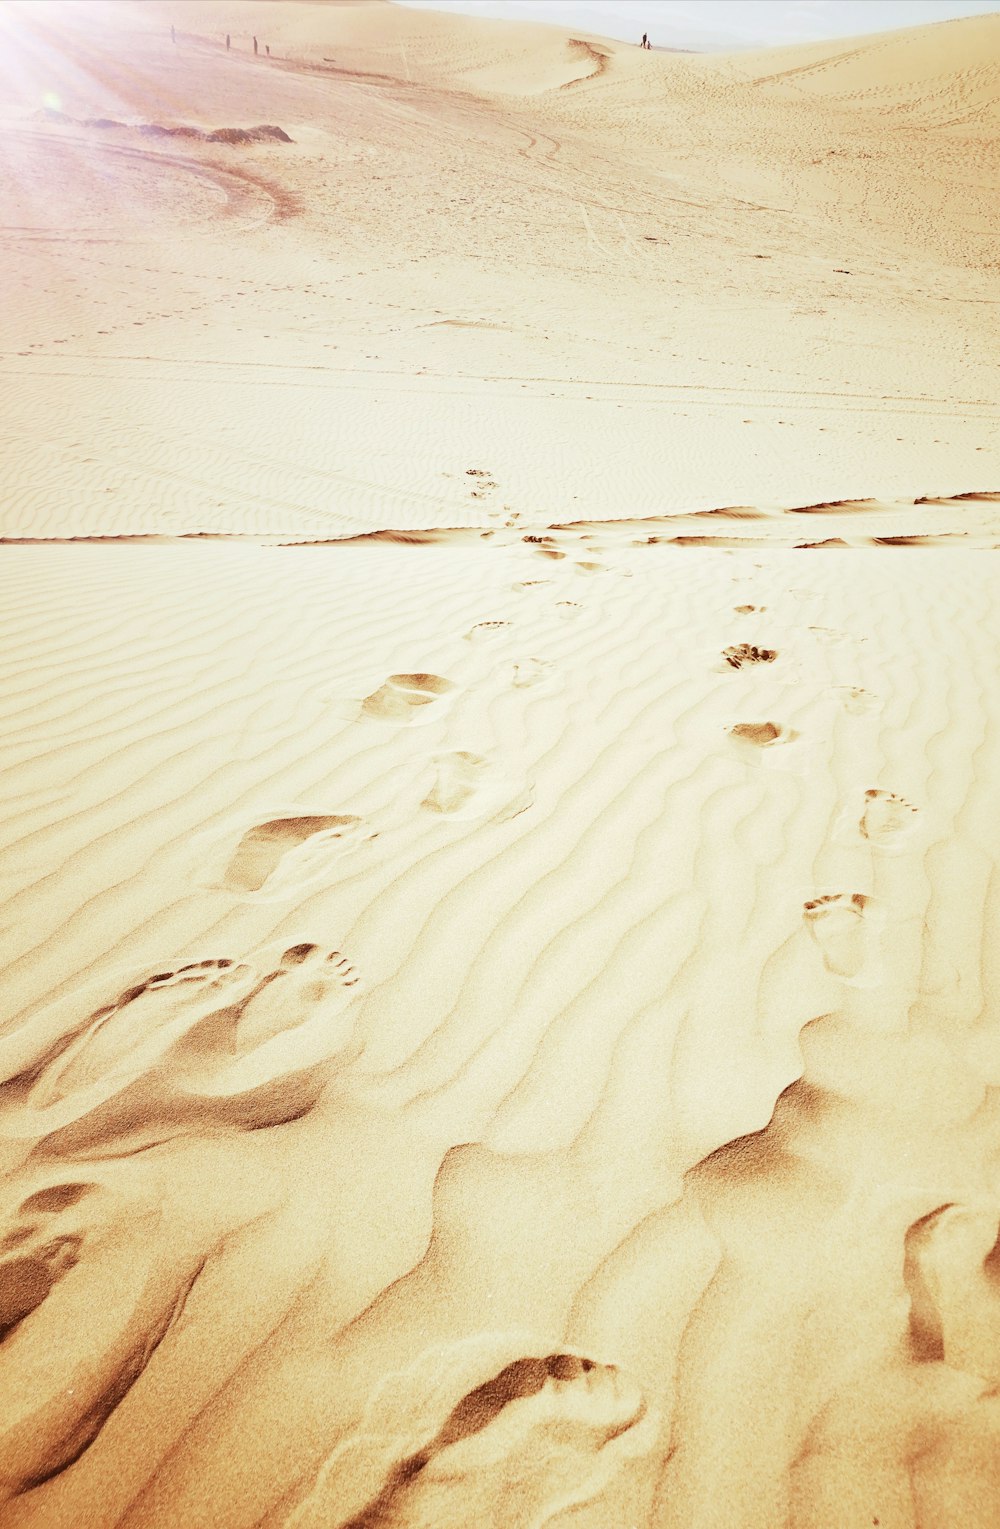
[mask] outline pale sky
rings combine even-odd
[[[500,18],[534,20],[631,41],[648,32],[654,45],[712,49],[777,45],[891,30],[966,16],[1000,12],[1000,0],[398,0],[402,3]]]

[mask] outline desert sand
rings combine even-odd
[[[1000,544],[1000,203],[1000,16],[732,58],[661,53],[546,27],[366,4],[265,0],[51,2],[0,6],[3,933],[0,1123],[0,1524],[21,1529],[994,1529],[1000,1515],[1000,614],[992,554]]]

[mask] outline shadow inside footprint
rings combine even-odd
[[[382,720],[401,722],[412,722],[419,711],[446,696],[457,688],[452,681],[437,675],[426,673],[390,675],[383,685],[364,700],[362,707],[363,714]]]
[[[629,1459],[648,1452],[655,1434],[642,1393],[615,1368],[572,1353],[552,1352],[544,1357],[518,1357],[461,1397],[435,1430],[433,1389],[423,1409],[418,1398],[399,1396],[392,1411],[411,1414],[405,1427],[392,1418],[387,1396],[379,1409],[370,1408],[353,1445],[350,1440],[325,1463],[311,1492],[288,1521],[290,1529],[317,1529],[335,1522],[343,1529],[427,1529],[457,1529],[496,1521],[492,1510],[502,1500],[506,1529],[533,1529],[564,1509],[595,1500]],[[362,1483],[382,1478],[374,1497]]]
[[[910,1300],[909,1336],[913,1358],[922,1363],[942,1362],[994,1384],[1000,1379],[1000,1241],[997,1210],[994,1206],[967,1206],[950,1203],[942,1205],[910,1226],[905,1239],[904,1278]]]
[[[256,825],[243,834],[225,872],[224,884],[227,888],[247,892],[256,892],[262,889],[288,855],[309,842],[315,847],[357,844],[366,836],[363,820],[355,815],[316,815],[273,819]]]
[[[740,742],[762,750],[778,743],[792,742],[797,736],[795,731],[770,721],[756,723],[736,723],[729,730],[731,737]]]
[[[21,1322],[41,1306],[56,1284],[78,1262],[82,1240],[81,1234],[58,1229],[51,1219],[83,1198],[93,1186],[86,1184],[68,1184],[37,1192],[23,1201],[13,1224],[0,1240],[0,1342]]]
[[[421,804],[424,808],[437,813],[451,815],[468,806],[477,793],[479,787],[489,771],[489,762],[484,756],[468,751],[457,751],[439,756],[435,759],[437,777],[434,785]]]
[[[117,1091],[158,1063],[159,1059],[189,1028],[208,1014],[226,1010],[250,991],[255,974],[248,968],[224,958],[187,964],[174,971],[163,971],[123,991],[114,1002],[91,1013],[67,1035],[42,1063],[24,1075],[27,1105],[32,1112],[56,1110],[73,1099],[87,1099],[91,1105]],[[17,1097],[19,1078],[9,1084],[12,1094]]]
[[[7,1122],[7,1134],[39,1139],[48,1154],[91,1152],[113,1155],[211,1125],[222,1129],[255,1130],[295,1120],[310,1110],[329,1078],[359,1053],[354,1033],[357,972],[341,953],[303,944],[290,947],[273,966],[206,962],[159,975],[124,993],[115,1006],[97,1012],[68,1048],[39,1065],[23,1080],[24,1109]]]
[[[723,651],[723,657],[728,665],[736,670],[746,666],[773,662],[778,656],[777,651],[745,643],[741,643],[727,647]]]

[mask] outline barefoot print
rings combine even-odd
[[[550,661],[530,657],[514,665],[511,682],[515,688],[527,688],[535,686],[555,675],[555,665]]]
[[[74,1180],[40,1187],[5,1212],[0,1238],[0,1387],[6,1400],[0,1420],[0,1493],[6,1502],[67,1467],[88,1448],[140,1375],[181,1310],[204,1261],[204,1251],[191,1245],[183,1230],[165,1240],[155,1238],[161,1214],[93,1182]]]
[[[470,751],[456,751],[434,756],[435,783],[421,805],[425,810],[447,816],[469,818],[490,815],[500,821],[505,821],[525,810],[531,803],[531,795],[523,786],[510,779],[487,757]]]
[[[125,1142],[165,1140],[179,1131],[208,1126],[251,1130],[283,1123],[308,1110],[335,1070],[353,1061],[360,1050],[354,1038],[354,1002],[360,982],[356,970],[341,953],[302,943],[285,950],[275,963],[201,962],[159,974],[125,991],[114,1004],[83,1017],[70,1041],[7,1085],[13,1106],[0,1121],[0,1132],[12,1138],[41,1138],[49,1154],[113,1149]]]
[[[476,623],[465,635],[465,640],[478,643],[491,640],[510,630],[512,626],[511,621],[499,619],[495,620],[486,620]]]
[[[852,715],[868,715],[877,712],[881,706],[879,698],[871,692],[859,686],[842,686],[836,688],[835,694],[837,694],[845,711]]]
[[[865,791],[865,804],[859,823],[859,828],[863,837],[878,846],[891,846],[906,837],[916,825],[917,809],[902,797],[880,789],[871,788]]]
[[[750,665],[770,663],[774,661],[778,655],[777,651],[744,643],[735,645],[723,649],[723,658],[730,667],[737,669]]]
[[[827,970],[836,975],[849,978],[855,977],[865,964],[868,953],[866,918],[871,900],[865,895],[856,892],[825,894],[803,904],[803,916],[810,933],[820,949]]]
[[[793,741],[798,736],[795,731],[771,721],[755,723],[737,723],[729,729],[730,735],[737,741],[759,749],[765,749],[777,744]]]
[[[437,710],[456,688],[454,682],[440,676],[424,673],[391,675],[379,689],[366,698],[362,705],[363,714],[381,720],[403,723],[430,720],[429,713]]]
[[[431,1373],[421,1388],[418,1366],[384,1384],[356,1432],[327,1459],[310,1493],[288,1520],[288,1529],[320,1529],[335,1521],[344,1529],[420,1529],[432,1523],[439,1529],[490,1523],[497,1501],[505,1504],[504,1524],[510,1529],[533,1529],[572,1507],[596,1500],[628,1460],[649,1451],[657,1427],[637,1386],[612,1366],[569,1351],[542,1352],[514,1357],[457,1398],[443,1419],[440,1415],[442,1386]],[[440,1369],[450,1358],[460,1366],[459,1344],[426,1357]]]
[[[223,884],[226,889],[240,893],[292,894],[330,871],[339,857],[375,837],[374,831],[358,815],[308,815],[274,818],[254,825],[242,834],[224,874]]]

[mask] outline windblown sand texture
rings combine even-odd
[[[671,55],[547,29],[365,3],[55,3],[0,6],[0,258],[2,262],[3,1028],[0,1032],[0,1525],[30,1529],[992,1529],[1000,1518],[1000,621],[991,553],[1000,542],[998,252],[1000,18],[730,59]]]

